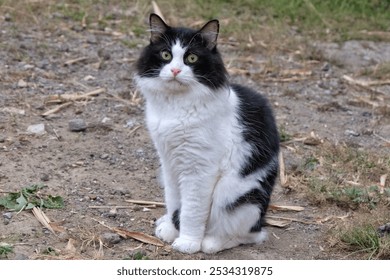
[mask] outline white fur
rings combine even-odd
[[[181,47],[180,42],[176,42],[172,49],[173,60],[164,66],[158,78],[135,77],[136,84],[146,99],[146,113],[147,125],[161,161],[167,213],[157,221],[156,235],[167,242],[173,242],[172,247],[184,253],[193,253],[201,250],[207,253],[213,253],[245,243],[261,243],[265,237],[264,232],[256,233],[249,233],[250,229],[260,217],[260,209],[254,205],[245,205],[231,213],[226,210],[227,205],[259,184],[257,180],[262,180],[267,172],[261,170],[255,174],[242,178],[239,173],[252,147],[243,140],[237,118],[238,97],[232,88],[221,88],[216,93],[197,81],[190,67],[184,63],[185,49]],[[172,222],[172,214],[180,207],[180,232],[176,230]],[[182,70],[175,78],[172,73],[172,67]]]

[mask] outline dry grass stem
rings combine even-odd
[[[40,116],[46,117],[53,114],[57,113],[63,109],[68,107],[74,103],[72,102],[69,102],[62,104],[52,109],[47,111]]]
[[[65,66],[70,66],[70,65],[85,61],[89,58],[87,57],[79,57],[81,58],[72,59],[65,62],[64,63]]]
[[[124,200],[127,202],[139,205],[153,205],[163,207],[165,207],[165,203],[152,201],[136,200]]]

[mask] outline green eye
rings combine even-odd
[[[187,57],[187,62],[192,64],[193,63],[197,62],[198,60],[198,56],[194,54],[189,54]]]
[[[162,51],[160,54],[161,58],[166,61],[170,61],[172,58],[172,56],[170,52],[166,51]]]

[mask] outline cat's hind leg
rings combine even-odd
[[[261,217],[261,211],[256,205],[249,204],[243,205],[233,211],[229,211],[224,207],[213,207],[209,219],[207,232],[202,242],[202,251],[210,254],[235,247],[244,244],[260,244],[266,239],[267,235],[266,231],[262,228],[260,223]]]

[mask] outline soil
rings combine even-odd
[[[158,158],[145,127],[143,99],[135,92],[132,80],[134,64],[142,47],[147,44],[147,34],[141,39],[133,35],[60,25],[54,31],[49,28],[24,27],[22,33],[11,19],[0,20],[0,190],[4,194],[37,183],[46,184],[41,193],[63,196],[66,206],[61,209],[43,209],[50,220],[62,226],[55,235],[40,224],[30,211],[14,212],[1,208],[0,229],[0,241],[13,245],[13,252],[8,255],[7,259],[97,259],[131,259],[141,256],[151,259],[340,259],[346,256],[331,249],[326,235],[340,219],[326,217],[344,217],[348,211],[336,207],[312,205],[302,194],[277,184],[271,204],[304,206],[303,212],[287,212],[269,211],[270,215],[290,217],[296,220],[283,228],[268,226],[269,238],[264,244],[241,246],[212,255],[202,254],[186,255],[171,250],[169,246],[159,247],[130,239],[123,239],[97,221],[103,222],[108,226],[154,235],[154,221],[164,213],[164,208],[140,206],[125,201],[130,199],[163,202],[163,193],[158,180]],[[237,49],[238,44],[230,39],[221,39],[220,50],[231,71],[232,81],[246,84],[265,94],[273,104],[279,125],[296,138],[313,136],[320,141],[319,145],[310,145],[297,141],[282,149],[287,173],[302,163],[305,153],[321,148],[321,142],[346,143],[374,153],[390,154],[383,139],[390,139],[389,112],[384,112],[381,101],[388,101],[390,89],[388,85],[374,87],[381,93],[376,100],[367,88],[351,85],[342,76],[354,75],[385,60],[390,61],[390,43],[350,41],[340,44],[316,42],[312,47],[322,55],[321,60],[299,58],[296,53],[281,50],[270,57],[261,48]],[[57,112],[42,116],[46,112],[61,105],[47,102],[61,96],[87,93],[101,88],[99,95],[69,103]],[[74,119],[81,119],[81,131],[72,131]],[[32,132],[30,125],[44,124],[44,131]],[[277,70],[267,71],[270,60]],[[136,42],[131,46],[122,42]],[[373,100],[374,105],[363,100]]]

